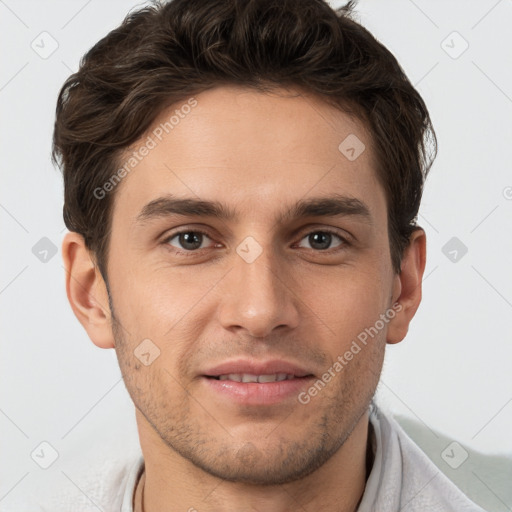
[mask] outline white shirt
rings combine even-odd
[[[374,462],[357,512],[486,512],[471,501],[435,465],[411,439],[394,419],[372,403],[369,418],[372,427],[370,441],[374,456]],[[40,511],[55,512],[85,512],[101,510],[105,512],[133,512],[133,497],[136,486],[144,467],[144,459],[140,453],[128,463],[109,467],[100,477],[98,472],[90,475],[89,481],[80,480],[80,489],[88,496],[82,500],[63,495],[53,496],[50,502],[38,503]],[[23,511],[29,509],[13,509]]]
[[[485,512],[482,508],[472,502],[451,482],[410,438],[393,418],[386,415],[373,403],[370,410],[370,422],[374,430],[374,463],[364,491],[363,498],[356,512]]]

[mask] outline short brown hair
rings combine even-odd
[[[277,87],[296,86],[313,93],[341,110],[354,112],[371,132],[378,177],[386,192],[391,257],[395,273],[400,272],[401,258],[416,223],[425,178],[437,153],[437,141],[425,103],[407,78],[394,56],[363,27],[353,19],[354,1],[335,10],[322,0],[174,0],[145,7],[128,15],[120,26],[108,34],[83,56],[78,71],[70,76],[61,89],[57,103],[52,158],[63,170],[65,196],[63,214],[67,228],[82,235],[108,285],[106,268],[114,192],[99,200],[94,193],[118,170],[120,155],[147,131],[163,109],[202,91],[224,84],[242,85],[264,91]]]

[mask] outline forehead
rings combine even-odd
[[[115,191],[114,218],[135,219],[149,202],[166,195],[220,202],[260,220],[276,218],[276,212],[307,197],[337,194],[364,200],[374,217],[384,216],[385,198],[374,169],[372,143],[369,132],[359,120],[298,89],[281,89],[271,93],[263,93],[252,89],[234,86],[221,86],[185,99],[162,112],[145,135],[122,156],[120,164],[127,172]]]

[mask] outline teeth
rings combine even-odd
[[[262,375],[246,374],[228,374],[218,376],[219,380],[228,380],[247,383],[254,382],[264,383],[273,382],[279,381],[290,380],[294,378],[294,374],[279,373],[277,374]]]

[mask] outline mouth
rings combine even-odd
[[[265,374],[255,375],[257,374],[241,373],[232,373],[230,374],[226,374],[209,376],[207,375],[204,377],[222,381],[230,381],[242,383],[264,383],[281,382],[286,380],[301,379],[309,377],[313,377],[313,375],[308,375],[300,376],[292,374],[283,373]]]
[[[274,404],[289,402],[297,398],[300,392],[312,383],[315,377],[309,369],[291,360],[279,359],[258,360],[251,358],[238,358],[224,361],[201,372],[201,380],[209,397],[218,404],[222,403],[229,406],[240,405],[268,406]]]
[[[294,374],[281,373],[271,374],[257,374],[240,373],[236,374],[204,375],[202,380],[206,387],[206,391],[211,397],[214,403],[226,405],[229,407],[238,406],[266,407],[285,403],[298,402],[299,393],[311,386],[315,378],[312,374],[298,376]]]

